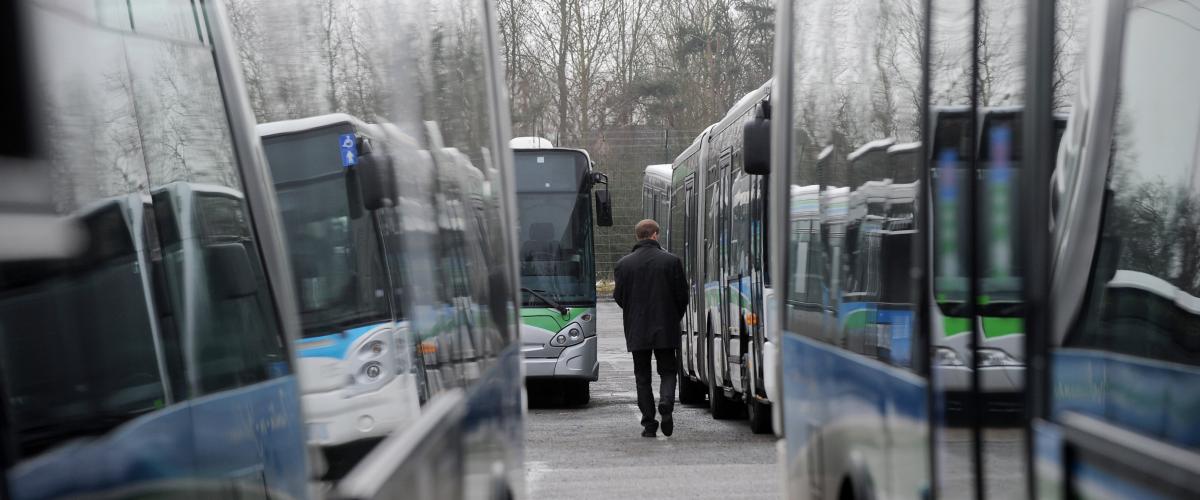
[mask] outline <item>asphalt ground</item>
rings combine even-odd
[[[745,420],[715,421],[705,407],[676,405],[673,437],[641,438],[632,360],[625,348],[619,308],[611,302],[598,304],[600,379],[591,384],[591,402],[583,407],[566,407],[555,385],[529,383],[530,408],[526,421],[526,455],[527,487],[530,499],[608,499],[612,498],[695,499],[778,498],[779,473],[774,436],[754,435]],[[656,392],[660,381],[655,373],[653,382]]]

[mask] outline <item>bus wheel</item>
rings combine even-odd
[[[750,427],[753,433],[758,434],[768,434],[773,432],[771,409],[770,403],[760,401],[757,396],[750,396],[747,405],[747,410]]]
[[[590,400],[590,381],[586,380],[568,380],[563,382],[564,399],[566,404],[570,406],[584,406],[588,404]]]
[[[709,384],[709,394],[710,408],[713,418],[720,420],[736,419],[742,417],[742,409],[740,404],[734,400],[725,396],[724,389],[720,387],[716,387],[714,381],[710,379]]]
[[[714,362],[711,353],[706,358],[706,364],[708,368],[708,394],[711,412],[714,419],[723,420],[739,418],[742,410],[739,403],[725,396],[723,387],[717,387],[714,375],[715,371]],[[712,338],[709,334],[707,346],[712,346]]]
[[[743,363],[743,386],[746,391],[746,409],[750,427],[753,433],[758,434],[767,434],[773,432],[772,421],[772,416],[770,403],[762,400],[755,394],[756,390],[749,383],[749,376],[747,372],[753,372],[753,367],[747,363]],[[743,359],[749,358],[744,356]]]
[[[708,391],[704,384],[693,379],[685,373],[679,373],[679,400],[681,404],[694,405],[703,405]]]

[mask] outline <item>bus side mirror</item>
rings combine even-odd
[[[606,174],[598,173],[592,173],[591,185],[604,184],[604,191],[595,191],[596,217],[596,225],[602,227],[611,227],[613,224],[611,199],[608,187],[608,178]]]
[[[611,227],[613,223],[611,200],[609,191],[607,189],[595,192],[595,197],[597,216],[597,225],[601,227]]]
[[[754,115],[746,120],[743,124],[743,169],[747,174],[756,175],[767,175],[770,171],[770,153],[771,149],[770,140],[770,106],[769,101],[761,101],[756,105]]]
[[[371,211],[393,206],[396,198],[396,183],[394,167],[389,157],[381,151],[373,153],[370,140],[360,139],[358,164],[353,168],[357,171],[357,179],[361,195],[361,204],[364,209]]]
[[[233,299],[247,296],[253,294],[257,287],[255,280],[256,274],[252,268],[247,252],[241,243],[222,243],[205,246],[206,262],[208,269],[208,275],[212,282],[212,288],[220,299]]]

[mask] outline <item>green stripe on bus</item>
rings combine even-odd
[[[570,307],[567,315],[565,316],[555,309],[546,307],[523,307],[520,312],[523,323],[532,326],[553,332],[557,332],[571,322],[575,320],[585,313],[594,312],[594,308],[590,307]]]
[[[943,322],[944,334],[947,337],[953,336],[970,330],[970,322],[968,318],[952,317],[944,317]]]
[[[984,338],[995,338],[1010,335],[1024,333],[1023,318],[1007,317],[984,317],[982,320]]]

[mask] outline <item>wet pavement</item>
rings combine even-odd
[[[531,499],[598,499],[621,498],[696,499],[777,498],[779,478],[774,436],[753,435],[745,421],[716,421],[704,407],[676,406],[673,437],[641,438],[631,355],[625,349],[619,309],[614,303],[600,303],[598,310],[600,380],[591,384],[591,403],[582,407],[565,407],[554,388],[531,383],[529,413],[526,420],[526,451],[527,488]],[[654,388],[658,388],[658,376],[654,375]]]

